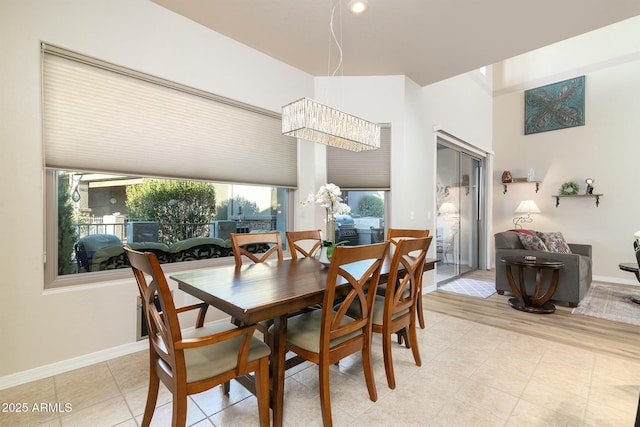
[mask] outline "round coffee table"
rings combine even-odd
[[[562,262],[542,257],[522,256],[508,256],[501,258],[501,262],[505,264],[507,278],[510,286],[515,296],[509,300],[509,304],[512,308],[530,313],[547,314],[555,312],[555,305],[548,302],[555,292],[558,284],[559,272],[565,266]],[[528,295],[525,279],[525,270],[535,270],[536,274],[535,287],[532,295]],[[551,277],[548,286],[543,286],[543,270],[551,270]],[[513,266],[518,268],[518,285],[516,285],[512,270]]]

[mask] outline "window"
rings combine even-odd
[[[169,271],[186,261],[211,263],[213,258],[225,258],[226,249],[214,244],[194,249],[175,245],[187,246],[195,239],[225,239],[231,231],[285,230],[289,190],[297,186],[297,144],[295,139],[282,135],[280,114],[236,101],[53,46],[42,44],[42,91],[44,167],[46,172],[46,227],[45,286],[59,286],[124,277],[125,258],[118,242],[128,242],[135,248],[156,252]],[[165,189],[156,198],[166,197],[154,211],[134,205],[134,192],[150,182]],[[200,198],[198,202],[168,196],[174,187]]]
[[[57,214],[57,272],[53,275],[64,282],[73,281],[73,276],[83,275],[83,284],[88,276],[102,281],[105,272],[129,268],[122,245],[126,243],[138,250],[154,252],[162,264],[167,264],[223,258],[231,256],[230,233],[280,230],[284,234],[288,201],[288,190],[283,188],[186,180],[158,179],[63,170],[47,171],[53,187],[57,189],[56,205],[52,207]]]
[[[351,211],[350,215],[342,215],[338,216],[336,223],[337,228],[336,233],[336,241],[341,241],[346,242],[346,245],[360,245],[380,242],[385,240],[385,205],[386,191],[342,191],[342,197],[344,202],[351,207]]]

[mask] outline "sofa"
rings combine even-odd
[[[588,244],[567,243],[570,253],[557,252],[548,250],[525,249],[520,235],[524,233],[531,234],[541,234],[530,230],[512,231],[497,232],[494,236],[495,250],[495,285],[497,293],[502,295],[506,292],[512,293],[506,274],[506,265],[500,261],[502,257],[511,256],[532,256],[548,258],[564,263],[564,268],[560,270],[558,286],[551,300],[575,308],[586,294],[592,282],[592,246]],[[535,270],[525,269],[525,280],[528,292],[532,295],[535,282]]]

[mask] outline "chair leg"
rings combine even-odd
[[[228,395],[229,395],[230,391],[230,381],[227,381],[222,384],[222,388],[223,394]]]
[[[406,328],[400,329],[402,330],[397,331],[397,340],[399,345],[405,344],[406,348],[410,348],[411,346],[408,336]]]
[[[420,291],[417,298],[416,302],[418,303],[416,304],[417,310],[417,315],[419,323],[421,329],[425,329],[425,324],[423,308],[423,303],[421,287],[420,286]]]
[[[373,371],[371,353],[371,343],[366,344],[362,351],[364,374],[370,399],[373,402],[377,401],[377,392],[376,388],[374,375]],[[371,337],[371,335],[368,336]]]
[[[321,362],[319,366],[319,377],[320,399],[323,422],[324,427],[332,427],[331,403],[330,402],[329,374],[329,365],[325,362]]]
[[[421,359],[419,351],[415,321],[409,325],[409,340],[411,343],[411,347],[414,359],[417,366],[421,366]]]
[[[143,417],[142,424],[143,427],[148,427],[151,422],[157,401],[158,394],[159,388],[159,378],[155,372],[152,367],[150,374],[148,392],[147,400]]]
[[[393,365],[392,357],[391,336],[391,332],[382,334],[383,346],[383,352],[385,371],[388,385],[391,390],[396,388]]]
[[[269,363],[268,358],[264,358],[259,361],[259,366],[255,373],[256,385],[256,392],[259,414],[259,422],[261,427],[268,427],[270,424],[269,402],[270,398],[269,389]]]
[[[173,406],[172,427],[182,427],[186,426],[187,410],[187,404],[186,383],[184,387],[178,386],[173,395]]]

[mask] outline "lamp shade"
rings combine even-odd
[[[520,214],[541,213],[541,211],[533,200],[525,200],[520,202],[520,203],[515,210],[514,213]]]
[[[443,202],[438,211],[441,214],[455,214],[458,212],[456,208],[453,203],[449,202]]]

